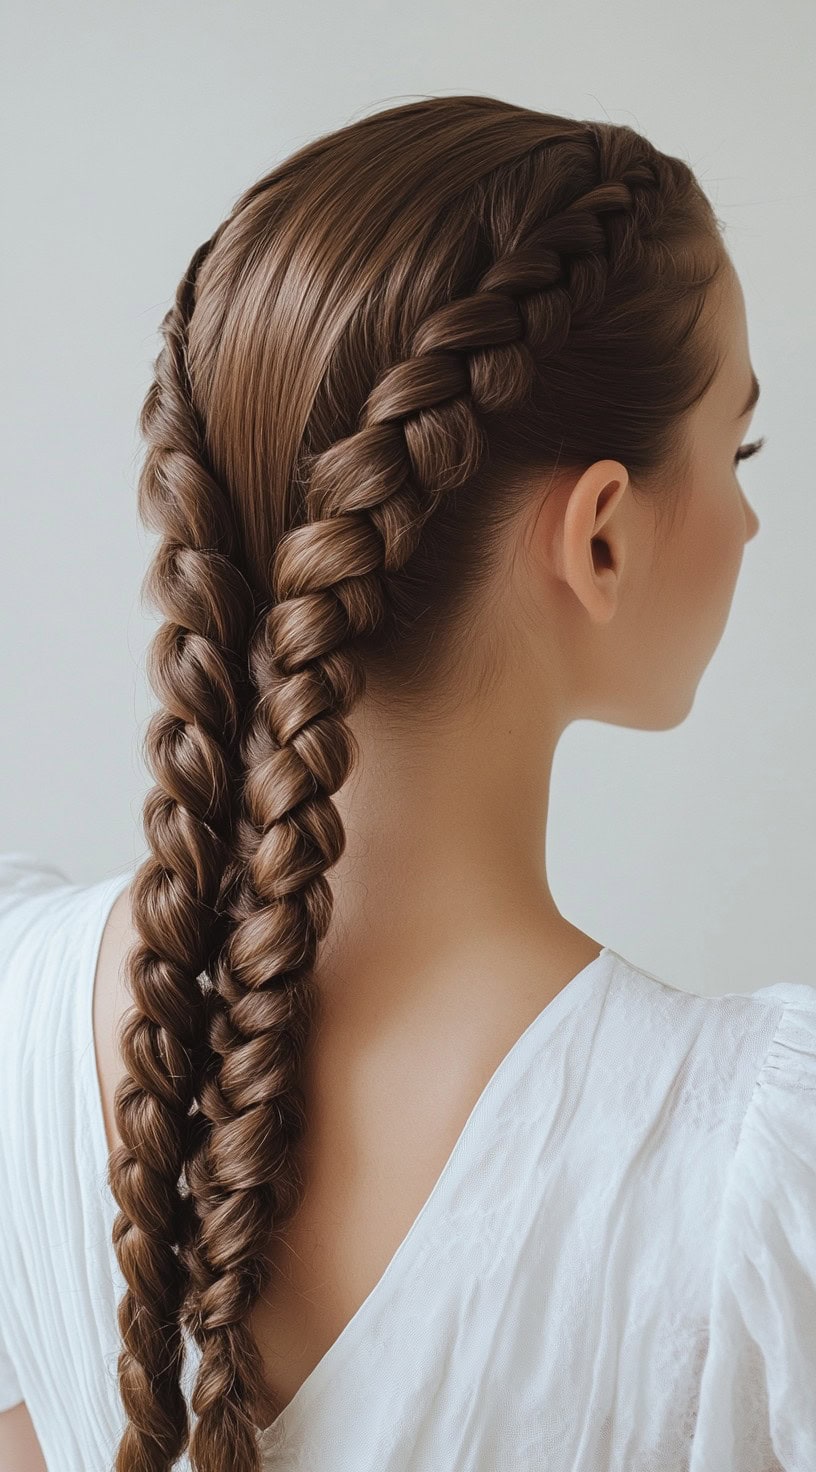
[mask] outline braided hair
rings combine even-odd
[[[120,1209],[113,1235],[127,1290],[120,1305],[119,1383],[127,1420],[115,1472],[165,1472],[185,1452],[195,1472],[259,1472],[258,1430],[275,1401],[249,1321],[267,1280],[269,1242],[296,1213],[304,1191],[304,1059],[319,1005],[311,974],[333,913],[329,872],[346,842],[334,795],[346,782],[359,754],[347,717],[365,694],[395,709],[492,673],[471,668],[467,631],[495,569],[503,532],[541,492],[544,476],[612,455],[628,465],[634,493],[673,515],[686,412],[703,395],[718,367],[716,340],[700,318],[727,260],[716,216],[689,168],[625,126],[568,119],[485,97],[450,96],[399,104],[308,144],[245,192],[210,241],[195,253],[163,324],[164,343],[140,421],[149,448],[140,480],[140,512],[163,533],[148,584],[165,617],[151,648],[151,681],[161,704],[146,744],[156,783],[143,807],[149,854],[134,879],[131,908],[139,941],[126,961],[134,1007],[120,1042],[127,1073],[115,1096],[122,1145],[110,1155],[110,1181]],[[189,1419],[181,1386],[185,1344],[198,1355]]]

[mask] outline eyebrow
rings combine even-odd
[[[751,383],[751,387],[747,401],[741,413],[738,417],[740,419],[746,416],[755,406],[760,396],[760,386],[755,373],[752,369]]]

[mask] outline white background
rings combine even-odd
[[[136,419],[159,345],[158,326],[188,260],[250,182],[316,135],[416,95],[483,92],[548,111],[629,124],[691,164],[726,227],[726,242],[745,292],[751,352],[763,391],[748,437],[767,436],[766,448],[740,474],[762,526],[746,551],[727,628],[685,723],[670,732],[641,732],[584,721],[568,729],[556,754],[548,845],[550,883],[561,913],[635,962],[676,985],[703,992],[743,990],[781,979],[816,981],[811,921],[816,895],[816,659],[816,495],[814,491],[814,88],[816,9],[805,0],[680,5],[674,0],[483,4],[477,0],[289,5],[196,0],[47,4],[6,2],[2,69],[2,497],[0,505],[2,683],[0,849],[30,848],[85,883],[119,872],[142,854],[141,804],[150,782],[139,753],[151,702],[142,662],[156,619],[139,594],[154,538],[137,521],[135,490],[141,451]]]

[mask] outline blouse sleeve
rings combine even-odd
[[[715,1244],[708,1353],[701,1380],[699,1414],[689,1472],[718,1468],[754,1472],[807,1472],[816,1469],[816,988],[782,981],[752,994],[780,1008],[777,1021],[743,1120],[725,1191]]]
[[[56,865],[40,858],[36,851],[20,849],[0,852],[0,921],[11,915],[21,901],[53,889],[56,885],[70,883],[67,875]]]
[[[6,1086],[10,1071],[4,1049],[15,1047],[13,1030],[9,1022],[13,973],[10,963],[15,947],[24,934],[28,916],[28,901],[68,881],[67,876],[56,866],[41,859],[36,852],[29,850],[8,850],[0,853],[0,1412],[9,1409],[25,1399],[9,1348],[6,1330],[10,1299],[13,1295],[13,1273],[6,1254],[6,1234],[10,1232],[10,1189],[6,1176],[7,1130],[14,1117],[14,1100],[9,1098]]]
[[[7,1411],[24,1399],[14,1366],[3,1342],[1,1330],[0,1332],[0,1412]]]

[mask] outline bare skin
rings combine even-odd
[[[635,501],[626,467],[617,460],[598,460],[578,478],[566,478],[521,517],[485,615],[485,628],[503,650],[500,680],[480,702],[462,691],[455,714],[390,718],[367,699],[350,716],[362,759],[335,799],[345,823],[346,850],[330,873],[335,910],[314,977],[322,994],[321,1021],[308,1055],[306,1189],[302,1206],[269,1258],[269,1285],[251,1317],[276,1402],[267,1419],[286,1406],[372,1290],[428,1197],[487,1081],[528,1024],[603,947],[560,915],[547,883],[545,856],[550,777],[558,739],[573,719],[589,718],[644,729],[671,729],[689,714],[697,684],[724,631],[745,545],[760,526],[738,483],[734,457],[749,424],[742,414],[752,373],[741,287],[732,270],[716,309],[723,357],[719,374],[687,422],[693,453],[684,506],[663,547],[649,506]],[[112,1100],[122,1071],[114,1036],[129,1001],[119,973],[126,948],[133,939],[127,890],[116,902],[102,941],[94,995],[94,1033],[108,1144],[117,1143]]]

